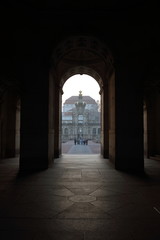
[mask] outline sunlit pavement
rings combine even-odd
[[[88,145],[78,144],[75,145],[73,141],[69,141],[65,143],[62,143],[62,154],[99,154],[100,152],[100,145],[99,143],[95,143],[92,141],[88,141]]]

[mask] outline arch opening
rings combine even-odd
[[[63,86],[62,105],[62,123],[61,121],[62,127],[61,134],[62,150],[62,154],[100,154],[101,140],[101,119],[100,92],[100,87],[98,82],[92,77],[86,74],[76,74],[70,78],[65,82]]]
[[[101,107],[100,116],[101,122],[99,127],[95,129],[91,129],[92,135],[100,135],[101,150],[100,151],[101,155],[105,158],[109,158],[109,105],[114,108],[113,96],[114,96],[114,75],[113,59],[111,54],[106,45],[102,43],[98,40],[94,38],[87,36],[81,36],[77,37],[71,37],[57,46],[53,53],[52,62],[52,67],[50,73],[49,90],[52,96],[50,96],[49,101],[49,106],[53,106],[56,101],[56,105],[53,110],[57,113],[52,117],[51,115],[49,121],[50,126],[53,125],[49,131],[49,142],[54,144],[54,148],[53,152],[50,147],[50,149],[53,154],[53,158],[57,158],[63,153],[61,144],[62,140],[62,136],[64,135],[64,130],[61,126],[61,109],[62,103],[63,87],[66,81],[71,77],[78,74],[82,76],[86,74],[91,77],[96,81],[99,86],[99,92],[101,96],[99,103]],[[114,144],[114,126],[115,121],[114,120],[112,125],[113,129],[111,139],[112,144]],[[110,119],[115,118],[114,114],[114,110],[112,110]],[[66,137],[70,134],[73,135],[73,129],[70,131],[68,130]],[[110,90],[113,94],[109,94],[109,84],[110,86]],[[109,103],[109,98],[112,98],[112,103]],[[81,89],[78,89],[77,94],[78,95]]]

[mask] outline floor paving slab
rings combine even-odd
[[[71,240],[73,239],[80,240],[160,240],[160,163],[153,160],[145,159],[145,174],[139,176],[115,170],[113,166],[108,159],[104,159],[96,154],[88,154],[78,155],[63,154],[61,158],[55,160],[53,166],[49,169],[32,174],[19,174],[18,158],[5,160],[0,162],[0,240],[20,239],[47,240],[51,239],[58,240]]]

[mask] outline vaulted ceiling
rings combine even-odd
[[[105,1],[91,1],[87,0],[77,1],[66,0],[56,1],[51,0],[39,1],[26,0],[18,1],[5,0],[0,2],[1,30],[0,61],[0,92],[2,93],[9,87],[19,88],[21,80],[23,77],[23,66],[29,50],[33,47],[39,51],[44,42],[46,47],[45,51],[49,51],[47,55],[51,57],[54,49],[65,37],[82,35],[97,35],[101,41],[107,41],[109,48],[113,50],[113,54],[115,54],[120,45],[122,48],[133,47],[133,51],[140,48],[144,57],[142,59],[142,67],[146,69],[145,86],[147,88],[160,86],[160,61],[159,55],[160,51],[159,22],[159,17],[158,8],[155,1],[138,0],[130,1],[121,0]],[[62,59],[64,64],[80,58],[93,63],[101,61],[92,53],[86,52],[81,49],[80,51],[73,51]]]

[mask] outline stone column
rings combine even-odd
[[[20,106],[20,101],[17,102],[16,111],[16,119],[15,134],[15,154],[18,158],[20,151],[20,111],[21,113]]]
[[[158,155],[158,159],[160,159],[160,87],[157,86],[156,102],[156,155]]]
[[[115,74],[114,71],[108,80],[108,120],[109,142],[109,158],[113,163],[115,160]]]
[[[28,49],[28,58],[24,60],[24,73],[22,86],[21,103],[21,131],[20,154],[20,170],[35,170],[48,168],[49,164],[48,151],[48,122],[49,124],[48,115],[48,110],[49,102],[48,104],[49,95],[48,91],[49,85],[49,71],[45,64],[47,60],[43,54],[42,50],[36,49],[36,44],[31,48],[33,49]]]
[[[59,158],[59,157],[61,154],[61,131],[62,119],[61,115],[62,109],[61,111],[62,105],[62,89],[58,86],[60,85],[55,85],[54,100],[54,131],[55,140],[54,143],[54,158]]]
[[[160,155],[160,115],[159,107],[160,105],[160,93],[156,88],[150,87],[147,94],[147,120],[148,144],[148,158],[153,157],[157,156],[155,155]]]
[[[143,111],[144,111],[143,115],[143,119],[144,127],[143,126],[144,134],[144,157],[148,157],[148,131],[147,127],[148,123],[147,118],[147,110],[146,103],[144,103]]]
[[[1,145],[0,144],[1,152],[0,150],[1,155],[0,158],[10,158],[15,157],[15,139],[16,115],[16,110],[17,98],[17,94],[13,91],[15,90],[8,89],[4,94],[1,101],[0,118],[1,118],[0,121],[1,127],[0,125],[1,130],[0,135],[1,141],[0,139]]]
[[[54,157],[54,143],[55,139],[54,132],[54,120],[55,116],[54,105],[54,92],[55,90],[54,77],[50,71],[49,78],[49,110],[48,108],[49,112],[49,120],[48,137],[48,154],[49,162],[49,166],[52,166],[52,164]]]
[[[139,59],[137,58],[138,52],[136,56],[134,53],[129,53],[125,56],[122,52],[119,60],[117,57],[115,76],[115,132],[116,130],[115,139],[115,158],[115,168],[120,170],[131,171],[143,171],[144,167],[144,163],[143,128],[143,75],[141,71],[141,65]]]
[[[108,84],[107,80],[105,81],[104,82],[103,89],[101,91],[101,152],[103,157],[105,158],[109,158],[109,128],[108,122],[109,124],[108,113]]]

